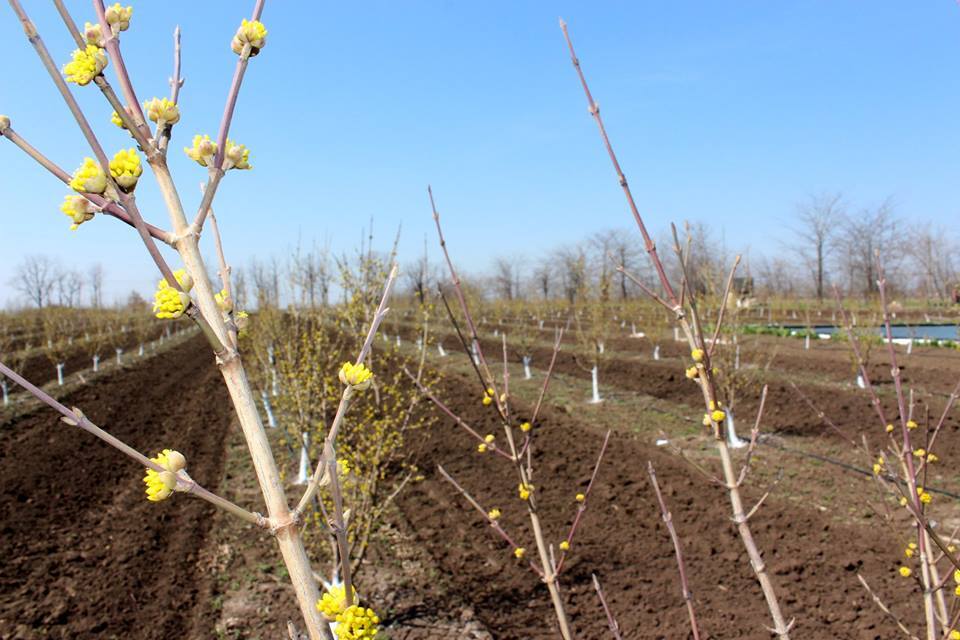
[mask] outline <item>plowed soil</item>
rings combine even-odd
[[[43,409],[1,427],[0,446],[0,638],[135,638],[139,639],[210,638],[210,621],[197,618],[198,604],[208,599],[210,578],[197,568],[196,559],[207,536],[212,507],[196,499],[177,499],[157,504],[144,500],[141,468],[84,432],[59,422],[50,410]],[[222,436],[230,420],[225,390],[203,338],[198,336],[174,351],[75,392],[63,402],[82,408],[91,420],[142,451],[151,453],[174,443],[188,458],[190,473],[202,484],[216,485],[223,465]]]

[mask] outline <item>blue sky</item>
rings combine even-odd
[[[838,189],[855,205],[870,206],[892,195],[903,217],[954,226],[960,142],[960,8],[949,0],[853,2],[423,2],[316,3],[268,0],[263,19],[270,32],[266,49],[250,65],[231,135],[251,148],[254,171],[229,173],[216,204],[230,261],[241,266],[252,257],[283,256],[298,240],[328,242],[334,251],[352,250],[371,216],[382,246],[403,223],[402,262],[417,258],[426,232],[436,257],[425,187],[432,183],[456,260],[467,269],[482,270],[495,255],[535,256],[605,228],[629,226],[628,213],[590,118],[557,24],[558,15],[567,19],[583,65],[641,209],[653,230],[684,219],[710,221],[732,248],[776,252],[795,204],[810,193]],[[123,36],[123,49],[141,100],[168,93],[172,28],[182,25],[185,84],[180,100],[184,118],[176,128],[170,163],[189,211],[195,209],[204,172],[179,151],[195,132],[216,133],[234,63],[228,40],[253,2],[135,2],[134,25]],[[110,219],[98,219],[72,234],[58,207],[66,190],[6,141],[0,140],[0,184],[6,205],[0,219],[0,273],[8,274],[26,254],[45,253],[79,269],[99,260],[106,269],[108,296],[150,291],[156,276],[133,231]],[[5,70],[0,110],[12,118],[14,128],[70,172],[89,151],[7,6],[0,7],[0,38]],[[50,4],[27,0],[26,5],[54,56],[65,63],[73,46]],[[110,110],[93,85],[76,90],[109,151],[131,143],[108,122]],[[138,186],[138,198],[148,220],[168,223],[150,179]],[[89,2],[68,2],[77,20],[91,19]],[[16,297],[5,277],[0,277],[0,305]]]

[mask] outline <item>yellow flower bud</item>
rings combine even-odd
[[[84,36],[88,45],[93,45],[99,48],[104,47],[105,43],[102,32],[101,26],[99,23],[93,24],[89,22],[85,22],[84,29]]]
[[[901,566],[899,569],[899,574],[903,577],[909,577],[912,575],[912,571],[909,567],[905,566]]]
[[[9,117],[5,115],[0,115],[0,134],[3,134],[6,130],[10,128],[11,124],[11,121]]]
[[[120,189],[127,193],[132,192],[135,188],[139,178],[143,172],[139,156],[134,148],[129,148],[131,149],[118,151],[110,162],[110,172]]]
[[[480,453],[484,453],[486,452],[488,448],[487,444],[483,443],[479,443],[477,447],[477,451]]]
[[[585,501],[585,494],[581,493],[577,493],[579,494],[576,494],[575,498],[577,502],[582,503]]]
[[[245,45],[250,45],[250,57],[257,55],[265,45],[267,30],[261,22],[257,21],[248,21],[244,19],[233,38],[231,42],[231,50],[238,55],[242,55]]]
[[[522,422],[520,426],[520,430],[525,433],[529,432],[532,428],[530,423],[528,422]]]
[[[710,416],[713,421],[720,424],[724,420],[726,415],[724,411],[719,409],[712,411],[711,416]]]
[[[61,211],[72,220],[71,230],[75,230],[83,223],[93,219],[94,215],[97,210],[91,202],[84,197],[79,195],[69,195],[64,197],[64,201],[60,207]]]
[[[342,383],[351,387],[355,390],[360,391],[365,390],[371,386],[373,374],[363,363],[357,364],[346,362],[342,366],[339,372],[339,378]]]
[[[228,139],[226,145],[224,156],[224,170],[236,169],[241,170],[248,170],[252,168],[248,161],[249,157],[249,150],[243,145],[234,143],[233,141]]]
[[[915,429],[919,426],[916,422],[912,420],[908,420],[906,424],[907,428],[911,430]]]
[[[161,129],[166,125],[172,125],[177,123],[180,118],[180,112],[177,104],[165,98],[154,98],[144,102],[143,106],[149,120],[158,124]]]
[[[687,378],[692,380],[697,378],[699,374],[698,370],[696,366],[691,366],[685,370],[685,374]]]
[[[202,166],[207,167],[212,166],[217,150],[217,146],[216,142],[212,141],[208,135],[198,135],[193,136],[192,147],[185,147],[184,151],[188,157],[195,161]]]
[[[495,438],[492,434],[489,434],[484,437],[484,441],[488,444],[490,444],[494,442]]]
[[[517,559],[521,559],[524,557],[525,553],[525,549],[522,547],[518,547],[516,548],[515,548],[513,553]]]
[[[501,511],[497,508],[493,508],[487,514],[489,519],[494,521],[498,520],[501,516]]]
[[[132,6],[122,7],[119,2],[105,9],[105,14],[106,22],[109,24],[114,35],[129,28],[133,10]]]
[[[559,547],[562,551],[566,551],[569,550],[570,546],[569,542],[565,540],[561,542],[560,541]]]
[[[885,428],[885,431],[888,433],[892,433],[894,430],[894,425],[892,424],[887,424]]]
[[[696,348],[691,351],[691,355],[692,359],[696,362],[701,362],[704,358],[705,353],[702,349]]]
[[[76,49],[72,55],[72,61],[63,66],[62,70],[68,82],[72,82],[82,86],[89,84],[96,76],[100,74],[107,65],[108,60],[105,51],[96,45],[89,44],[83,49]]]
[[[85,157],[83,163],[80,168],[75,171],[68,185],[75,190],[82,193],[102,194],[106,191],[107,185],[107,179],[103,169],[91,158]]]

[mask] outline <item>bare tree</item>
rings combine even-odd
[[[958,277],[953,257],[958,247],[956,241],[942,228],[933,229],[925,225],[919,225],[908,237],[906,249],[921,281],[919,288],[923,290],[928,298],[935,295],[938,300],[944,300],[949,286]]]
[[[90,268],[88,274],[90,285],[90,304],[95,308],[101,308],[103,305],[102,295],[103,297],[103,287],[104,271],[102,265],[97,263]]]
[[[549,299],[551,288],[553,267],[551,258],[545,258],[540,261],[534,269],[533,274],[533,278],[536,290],[541,294],[544,300]]]
[[[803,262],[809,271],[813,280],[814,291],[818,300],[822,301],[825,293],[826,281],[826,265],[834,247],[833,241],[846,218],[845,205],[841,194],[824,192],[810,197],[804,202],[797,206],[796,222],[798,226],[793,231],[797,241],[790,247]]]
[[[876,252],[882,252],[888,281],[893,278],[900,264],[902,254],[898,245],[898,222],[894,214],[894,207],[892,198],[888,198],[873,210],[863,208],[858,214],[847,216],[839,242],[838,257],[842,268],[847,277],[849,289],[858,290],[866,297],[878,293]]]
[[[57,266],[49,257],[41,255],[32,255],[25,258],[17,268],[9,283],[39,309],[50,304],[50,297],[57,280]]]
[[[289,276],[295,292],[294,296],[301,305],[305,305],[310,309],[316,309],[319,304],[326,305],[328,302],[331,278],[331,274],[329,266],[329,251],[325,248],[320,248],[315,243],[309,251],[303,251],[298,243],[290,262]]]
[[[59,305],[67,307],[79,307],[82,303],[81,297],[83,286],[83,279],[80,273],[74,270],[59,273],[56,279],[56,287],[58,302]]]
[[[496,290],[496,294],[506,300],[513,300],[518,293],[516,285],[518,271],[514,262],[506,258],[501,257],[494,260],[494,283]]]

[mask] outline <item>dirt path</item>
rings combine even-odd
[[[211,581],[197,566],[196,559],[208,533],[213,507],[181,495],[161,504],[149,503],[143,495],[142,470],[87,434],[58,422],[49,410],[41,410],[0,428],[0,623],[0,639],[59,638],[131,638],[144,639],[209,637],[210,621],[196,619],[196,602],[207,600]],[[198,336],[179,348],[71,394],[64,402],[81,407],[93,421],[150,455],[163,447],[175,447],[187,456],[191,474],[203,484],[215,486],[221,477],[223,461],[222,439],[230,419],[225,391],[204,339]]]

